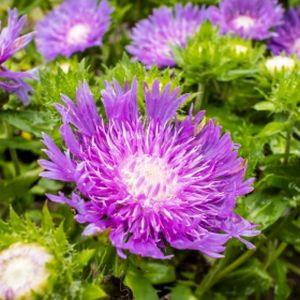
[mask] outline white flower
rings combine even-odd
[[[275,56],[271,58],[266,60],[265,65],[265,66],[270,73],[273,74],[276,72],[285,70],[290,71],[295,67],[295,60],[291,58],[282,56]]]
[[[39,292],[41,291],[42,287],[46,282],[49,276],[49,274],[46,268],[46,264],[54,257],[44,248],[36,244],[28,244],[16,243],[11,246],[0,253],[0,299],[30,299],[30,295],[32,291]]]

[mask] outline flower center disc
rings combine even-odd
[[[134,155],[129,157],[120,167],[120,174],[123,182],[127,187],[127,191],[138,200],[143,200],[145,204],[152,200],[156,202],[163,202],[167,200],[174,199],[178,190],[178,176],[163,158],[146,154]]]
[[[241,28],[245,30],[247,30],[254,26],[255,21],[254,19],[248,16],[240,16],[236,18],[235,18],[233,22],[235,27],[239,29]]]
[[[35,276],[35,271],[34,264],[31,260],[31,259],[23,257],[16,257],[10,261],[9,260],[2,271],[2,275],[0,275],[1,281],[5,281],[8,286],[14,286],[14,289],[19,289],[27,285],[32,277]]]
[[[74,45],[79,44],[86,42],[87,39],[90,31],[90,27],[88,25],[84,24],[77,24],[70,29],[67,35],[67,40],[68,44]]]

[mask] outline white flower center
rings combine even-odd
[[[299,56],[300,58],[300,38],[297,38],[292,47],[292,52]]]
[[[87,40],[88,36],[90,32],[90,26],[89,26],[86,24],[77,24],[70,29],[67,35],[67,43],[71,45],[75,45],[85,43]]]
[[[145,205],[150,205],[151,199],[155,202],[163,202],[167,200],[174,199],[178,190],[178,176],[163,158],[146,154],[132,155],[127,159],[124,162],[120,167],[120,174],[123,182],[127,187],[127,191],[138,200],[142,200]]]
[[[271,58],[266,61],[265,65],[269,72],[273,74],[276,71],[282,71],[283,69],[287,70],[291,70],[294,68],[295,64],[295,63],[294,59],[288,57],[276,56],[272,58]]]
[[[245,30],[252,28],[255,23],[255,20],[252,18],[248,16],[240,16],[236,18],[235,18],[233,22],[235,27],[239,29],[241,28]]]
[[[16,243],[11,246],[0,253],[0,299],[5,299],[7,294],[11,295],[15,298],[20,298],[30,294],[32,290],[38,292],[41,287],[46,281],[48,277],[48,273],[46,269],[46,263],[50,261],[53,257],[43,248],[34,244],[24,244]]]

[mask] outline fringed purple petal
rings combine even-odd
[[[91,136],[95,133],[97,127],[102,121],[97,111],[97,108],[90,90],[86,82],[79,85],[76,93],[77,105],[70,99],[67,96],[63,95],[61,97],[66,106],[65,107],[59,104],[55,106],[57,110],[61,115],[64,123],[68,124],[69,123],[73,125],[80,131],[86,135]]]
[[[113,86],[106,82],[105,84],[105,88],[102,92],[102,101],[105,107],[106,115],[109,119],[115,119],[121,121],[135,122],[138,118],[139,110],[138,112],[137,93],[137,81],[135,77],[132,82],[131,88],[130,89],[126,83],[124,90],[116,80]]]
[[[26,21],[26,15],[18,19],[18,13],[17,9],[13,9],[8,11],[8,22],[7,27],[3,28],[0,34],[0,64],[1,64],[27,45],[31,41],[33,37],[33,32],[20,37],[19,36],[24,25]]]
[[[164,89],[160,93],[160,84],[158,80],[155,80],[151,88],[144,82],[144,93],[145,97],[146,109],[147,116],[149,120],[154,120],[163,124],[171,119],[176,116],[176,112],[180,105],[185,102],[185,100],[190,96],[187,94],[178,97],[179,92],[179,88],[175,89],[176,90],[171,91],[171,84],[166,85]]]
[[[44,150],[48,157],[49,157],[50,161],[42,159],[37,162],[47,171],[41,172],[41,176],[51,179],[59,180],[64,181],[74,181],[74,175],[76,168],[76,164],[70,157],[68,152],[64,155],[47,134],[43,134],[43,142],[48,149]]]

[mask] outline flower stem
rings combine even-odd
[[[204,101],[205,101],[205,88],[204,84],[200,83],[198,85],[198,90],[197,92],[198,94],[195,101],[195,105],[194,109],[195,113],[199,112],[202,106]]]
[[[289,157],[290,151],[291,138],[292,134],[291,130],[289,130],[287,131],[286,140],[286,144],[284,156],[284,164],[287,165]]]
[[[265,270],[279,257],[286,248],[288,245],[287,243],[283,242],[276,248],[276,250],[271,254],[273,255],[270,255],[268,260],[267,261],[264,267]]]
[[[19,161],[18,158],[17,153],[15,149],[9,149],[9,152],[14,166],[15,174],[16,177],[20,175],[21,172],[20,171]]]

